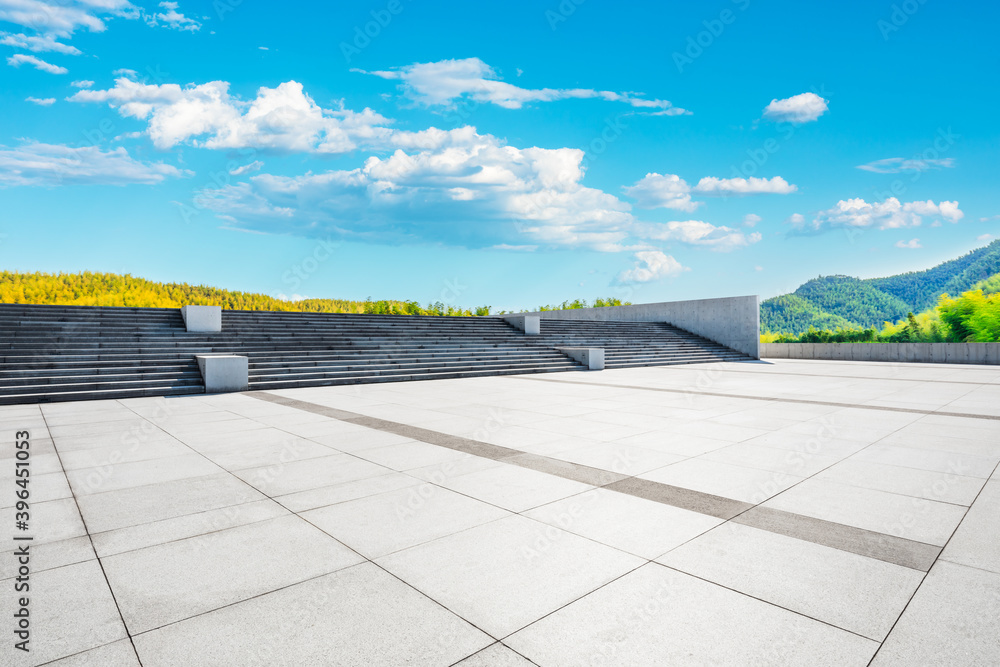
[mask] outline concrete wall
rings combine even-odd
[[[759,297],[749,296],[642,304],[626,306],[560,310],[526,313],[519,315],[539,315],[542,319],[542,333],[544,333],[544,319],[574,319],[610,321],[666,322],[759,359]]]
[[[761,345],[761,358],[817,359],[859,361],[877,361],[939,363],[981,364],[1000,365],[1000,343],[767,343]]]

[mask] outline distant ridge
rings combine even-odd
[[[909,312],[918,313],[936,307],[940,295],[946,293],[956,296],[972,288],[978,283],[1000,273],[1000,240],[929,269],[880,278],[862,279],[842,275],[822,276],[806,282],[792,293],[765,300],[761,305],[761,331],[776,333],[800,334],[811,328],[824,329],[881,327],[885,321],[895,322],[906,317]]]

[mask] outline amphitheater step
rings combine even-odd
[[[178,309],[158,309],[0,304],[0,404],[196,394],[205,392],[194,354],[225,353],[248,357],[251,390],[574,371],[584,367],[554,348],[583,346],[605,348],[607,368],[746,360],[747,356],[665,323],[605,322],[542,319],[541,335],[527,337],[500,317],[433,317],[246,311],[224,311],[222,333],[187,333]]]

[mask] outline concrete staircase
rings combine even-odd
[[[225,353],[248,356],[251,390],[393,381],[582,370],[582,365],[554,349],[558,346],[605,347],[608,368],[745,359],[743,355],[664,324],[583,322],[543,320],[541,336],[526,336],[499,317],[465,318],[224,311],[222,333],[188,333],[178,310],[0,304],[0,404],[203,393],[204,387],[194,354]]]
[[[646,366],[657,366],[725,361],[748,361],[749,356],[684,330],[665,323],[621,322],[606,322],[587,320],[566,320],[542,319],[540,325],[540,335],[532,337],[532,343],[549,347],[602,347],[605,351],[605,367],[610,369]]]

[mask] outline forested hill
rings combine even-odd
[[[885,321],[895,322],[906,317],[909,312],[918,313],[934,307],[943,292],[954,296],[973,288],[977,283],[1000,273],[1000,240],[927,270],[865,280],[841,275],[821,277],[808,281],[791,294],[764,300],[761,305],[761,330],[766,332],[800,334],[811,328],[822,329],[881,327]]]

